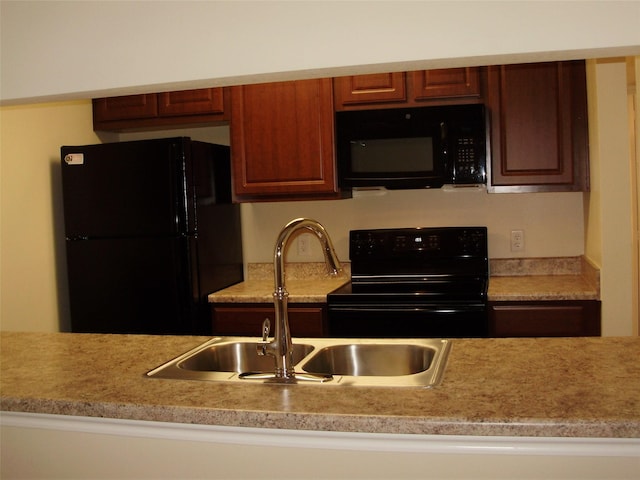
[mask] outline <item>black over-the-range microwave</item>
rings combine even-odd
[[[340,188],[347,189],[358,187],[384,187],[391,189],[439,188],[446,184],[459,185],[486,184],[486,162],[488,154],[487,121],[484,105],[478,104],[460,105],[348,111],[336,112],[336,151]]]

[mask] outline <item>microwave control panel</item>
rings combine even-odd
[[[485,183],[486,179],[486,173],[481,160],[483,157],[482,153],[477,150],[484,147],[473,137],[468,137],[462,136],[456,138],[453,150],[453,167],[452,178],[454,183]]]

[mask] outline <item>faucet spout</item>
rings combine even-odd
[[[337,275],[342,267],[336,254],[330,238],[325,228],[315,220],[303,218],[298,218],[290,222],[283,228],[278,237],[275,248],[274,255],[274,261],[275,283],[276,290],[285,286],[285,277],[284,256],[288,242],[293,233],[301,229],[307,229],[314,233],[321,243],[324,255],[330,274]]]
[[[294,233],[302,229],[311,230],[321,243],[330,275],[337,275],[341,269],[341,265],[327,231],[321,224],[314,220],[303,218],[298,218],[288,223],[279,234],[274,251],[274,283],[275,329],[273,341],[263,346],[263,352],[268,355],[275,356],[275,381],[279,383],[296,383],[293,360],[293,348],[288,317],[288,293],[285,286],[285,266],[284,257],[289,240]]]

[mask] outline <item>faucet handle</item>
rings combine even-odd
[[[263,321],[262,326],[262,340],[263,342],[267,342],[270,331],[270,320],[267,316]]]

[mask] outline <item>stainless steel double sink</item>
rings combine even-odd
[[[326,338],[294,338],[294,359],[297,382],[311,385],[360,386],[431,387],[441,383],[451,345],[450,341],[445,339],[348,339]],[[269,356],[262,356],[257,353],[258,338],[248,337],[216,337],[147,373],[149,377],[175,379],[232,382],[268,382],[274,370],[274,359]],[[323,381],[306,381],[311,376],[324,376]]]

